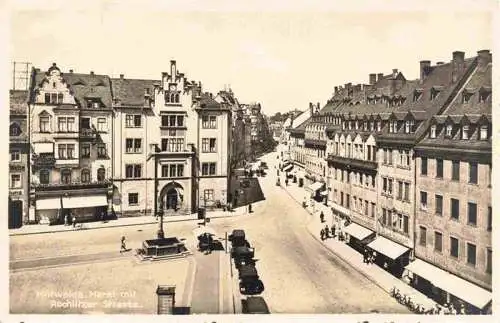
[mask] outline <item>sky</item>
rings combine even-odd
[[[260,102],[264,113],[270,115],[295,109],[306,110],[310,102],[325,104],[332,94],[334,87],[348,83],[368,83],[369,73],[389,73],[396,67],[410,80],[419,77],[419,60],[450,61],[454,50],[464,51],[467,57],[475,56],[478,50],[493,49],[491,1],[412,1],[413,7],[403,6],[397,1],[364,1],[362,6],[350,1],[297,1],[288,3],[255,1],[250,5],[241,1],[187,1],[182,2],[170,1],[159,2],[103,1],[78,2],[70,7],[59,1],[49,1],[50,5],[41,6],[27,1],[20,1],[10,12],[10,38],[9,55],[12,61],[27,61],[44,71],[54,62],[65,72],[72,68],[75,72],[105,74],[116,77],[123,73],[127,78],[160,79],[161,72],[169,71],[169,61],[175,58],[179,71],[184,73],[189,80],[201,81],[205,91],[216,93],[229,85],[241,103]]]

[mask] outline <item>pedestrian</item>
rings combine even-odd
[[[374,251],[373,251],[371,259],[371,262],[372,264],[375,263],[376,256],[376,252]]]
[[[324,231],[325,229],[325,235],[326,239],[328,239],[330,234],[330,231],[328,225],[326,225]]]
[[[368,263],[368,250],[365,248],[363,252],[363,263]]]
[[[105,220],[105,213],[103,210],[101,213],[101,221],[104,222]]]
[[[320,220],[322,224],[324,221],[324,214],[322,210],[320,213]]]
[[[120,253],[125,252],[127,251],[126,244],[125,240],[126,240],[125,236],[122,236],[121,239],[121,244]]]
[[[64,218],[64,225],[67,226],[69,225],[69,216],[67,213]]]
[[[466,314],[465,305],[462,303],[461,302],[460,307],[459,313],[460,315],[464,315]]]
[[[332,237],[335,238],[336,236],[336,227],[334,223],[331,228]]]
[[[72,220],[73,228],[76,228],[76,217],[73,213]]]
[[[324,241],[324,234],[325,236],[324,228],[320,230],[320,236],[322,241]]]

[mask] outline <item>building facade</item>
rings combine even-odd
[[[106,76],[94,74],[76,74],[71,70],[64,75],[54,62],[46,73],[34,68],[32,75],[29,121],[31,149],[30,198],[29,221],[43,223],[63,223],[74,215],[80,220],[97,219],[111,212],[111,165],[112,153],[111,149],[112,115],[110,79]]]
[[[9,194],[8,198],[9,214],[9,221],[8,219],[9,228],[17,228],[25,224],[31,223],[28,214],[29,207],[28,203],[29,193],[29,179],[30,175],[29,162],[29,150],[28,109],[29,91],[13,90],[10,92],[9,139]]]

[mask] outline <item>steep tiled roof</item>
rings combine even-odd
[[[222,109],[222,105],[213,99],[213,97],[206,93],[205,93],[201,95],[201,99],[200,100],[199,105],[201,109],[212,109],[210,110],[217,109]]]
[[[61,73],[62,78],[66,81],[76,100],[80,107],[86,107],[85,98],[99,98],[106,108],[112,108],[112,99],[110,79],[107,75],[71,73]],[[35,87],[40,87],[48,72],[37,70],[35,76]]]
[[[154,83],[159,83],[161,82],[158,80],[130,79],[120,78],[113,78],[111,80],[113,95],[114,99],[118,99],[122,106],[144,106],[145,90],[147,87],[151,96],[153,95],[154,91]]]
[[[28,97],[28,91],[24,90],[10,90],[9,93],[10,99],[9,104],[10,102],[10,114],[22,115],[26,115],[27,114],[27,110],[28,104],[27,105]]]
[[[492,81],[492,64],[490,63],[486,66],[476,68],[472,76],[465,86],[465,88],[472,90],[473,94],[470,98],[468,103],[464,103],[460,92],[459,95],[453,102],[443,113],[444,114],[456,115],[463,114],[492,114],[492,106],[491,95],[488,95],[486,100],[483,102],[478,101],[482,90],[491,91]]]

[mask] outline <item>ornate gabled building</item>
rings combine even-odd
[[[29,180],[29,154],[30,150],[29,145],[28,108],[29,92],[21,90],[11,90],[10,93],[9,138],[9,175],[8,179],[9,187],[9,194],[8,198],[9,214],[8,220],[9,228],[17,228],[25,224],[34,222],[34,219],[30,220],[28,216]]]
[[[109,77],[92,73],[86,74],[68,73],[64,75],[54,62],[46,73],[34,68],[32,73],[29,121],[31,150],[30,197],[29,221],[43,223],[64,223],[66,216],[72,214],[77,216],[79,220],[96,219],[109,212],[111,208],[111,184],[109,180],[112,174],[111,166],[112,98]]]

